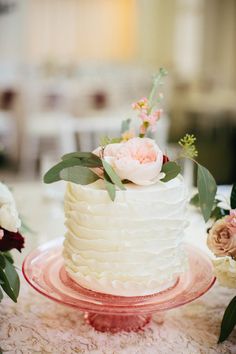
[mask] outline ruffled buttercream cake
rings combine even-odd
[[[73,280],[83,287],[98,292],[122,296],[139,296],[152,294],[173,286],[179,274],[183,273],[187,267],[187,258],[183,249],[184,229],[187,225],[185,212],[187,197],[187,192],[183,179],[181,175],[166,183],[159,181],[153,185],[147,186],[139,186],[132,183],[125,184],[126,190],[116,192],[116,200],[112,202],[105,188],[103,180],[99,180],[94,183],[85,186],[72,183],[68,183],[65,198],[66,233],[63,253],[66,271]]]

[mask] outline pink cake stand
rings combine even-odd
[[[215,281],[211,262],[205,254],[198,249],[186,244],[186,249],[189,259],[189,270],[178,278],[174,286],[162,292],[152,295],[136,297],[123,297],[104,294],[88,290],[75,283],[67,274],[63,266],[62,247],[63,237],[45,244],[32,251],[25,259],[22,267],[24,276],[28,283],[37,291],[50,299],[67,306],[73,307],[84,312],[85,320],[97,330],[104,332],[108,331],[114,333],[121,331],[137,331],[144,327],[151,319],[152,313],[158,313],[157,318],[159,323],[163,322],[165,311],[181,306],[194,300],[201,296],[211,288]]]

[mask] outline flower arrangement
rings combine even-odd
[[[19,277],[17,273],[16,269],[14,265],[14,261],[9,251],[16,248],[19,252],[24,246],[24,239],[18,230],[21,226],[21,221],[19,218],[15,203],[12,194],[6,185],[0,182],[0,302],[3,297],[3,291],[16,303],[19,292],[20,284]]]
[[[211,217],[214,221],[212,227],[208,230],[207,245],[216,257],[213,261],[215,273],[219,283],[223,286],[236,289],[236,182],[233,186],[229,200],[217,195],[214,202],[214,206],[211,213]],[[222,320],[219,342],[223,342],[231,333],[236,323],[236,295],[231,301],[226,309]],[[198,196],[196,195],[192,200],[192,204],[198,205]]]
[[[136,113],[140,123],[137,135],[130,129],[131,119],[124,120],[122,124],[120,137],[112,138],[106,137],[102,139],[101,144],[97,149],[92,152],[73,152],[62,156],[62,160],[48,171],[44,176],[44,183],[51,183],[62,180],[84,185],[92,183],[99,179],[103,179],[107,191],[112,201],[115,201],[116,189],[125,190],[125,184],[130,182],[140,185],[148,185],[160,182],[165,183],[176,177],[182,171],[178,161],[183,158],[191,159],[197,166],[197,184],[199,195],[199,201],[203,216],[206,222],[210,217],[214,202],[216,191],[216,184],[214,179],[210,172],[196,161],[197,153],[195,142],[196,138],[192,135],[188,134],[178,142],[182,151],[176,160],[170,161],[168,156],[164,155],[160,148],[150,136],[157,128],[157,123],[161,117],[162,111],[160,105],[164,95],[159,91],[159,87],[163,84],[163,79],[167,75],[167,71],[161,68],[156,76],[154,76],[152,89],[148,97],[144,97],[132,104],[132,108]]]

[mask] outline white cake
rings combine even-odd
[[[187,266],[187,260],[183,249],[184,229],[186,225],[185,212],[187,197],[187,192],[181,175],[166,183],[160,181],[153,185],[143,187],[130,183],[126,185],[126,191],[117,191],[115,202],[111,201],[102,180],[86,186],[68,183],[65,199],[65,211],[67,232],[65,236],[63,256],[64,256],[66,270],[71,278],[83,287],[99,292],[123,296],[138,296],[152,294],[173,286],[179,274],[185,271]]]

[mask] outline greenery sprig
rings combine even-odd
[[[20,286],[20,282],[18,274],[14,265],[14,262],[10,252],[0,252],[0,301],[2,300],[3,296],[3,291],[15,302],[17,302],[17,300],[19,293]]]
[[[50,184],[62,180],[72,182],[77,184],[86,185],[94,182],[99,179],[104,178],[105,182],[105,186],[112,201],[114,201],[116,194],[116,187],[122,190],[125,190],[125,187],[120,178],[116,173],[112,167],[103,159],[92,153],[88,152],[75,152],[62,156],[62,161],[52,167],[44,176],[44,183]],[[103,175],[96,173],[96,169],[103,173]]]
[[[196,137],[192,134],[193,135],[187,134],[184,137],[179,140],[178,144],[182,147],[183,151],[183,156],[189,158],[194,158],[198,156],[198,152],[195,145],[196,139]]]
[[[230,302],[227,307],[224,314],[222,319],[220,333],[218,342],[220,343],[226,340],[229,336],[234,328],[236,324],[236,295]],[[215,221],[218,220],[227,215],[229,215],[229,209],[221,208],[220,203],[219,197],[215,197],[213,207],[211,213],[211,219]],[[230,203],[229,208],[232,209],[236,209],[236,183],[234,183],[234,184],[231,191],[230,198]],[[190,203],[195,206],[198,207],[200,206],[199,199],[199,194],[197,194],[191,199]]]

